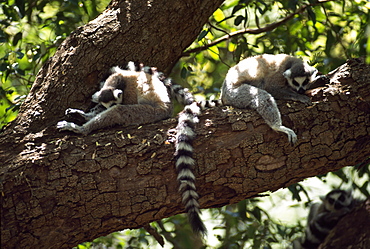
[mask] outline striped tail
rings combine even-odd
[[[184,110],[179,115],[179,121],[177,126],[176,149],[175,155],[176,163],[176,169],[178,173],[178,180],[180,184],[179,191],[182,195],[182,201],[185,206],[189,221],[193,230],[197,234],[205,235],[207,232],[206,228],[200,217],[200,207],[198,201],[199,196],[196,191],[195,182],[195,177],[193,173],[193,169],[196,161],[192,158],[193,154],[193,150],[192,143],[196,135],[194,129],[195,124],[199,122],[198,117],[200,113],[200,108],[196,102],[195,102],[190,105],[185,106]]]
[[[198,202],[199,196],[196,190],[195,181],[195,177],[193,172],[195,164],[195,160],[193,158],[193,148],[192,144],[196,134],[194,130],[195,124],[199,122],[198,117],[203,109],[222,105],[221,100],[207,100],[196,102],[193,95],[188,89],[176,84],[170,79],[165,79],[164,82],[170,93],[172,98],[176,98],[179,103],[185,105],[184,110],[179,113],[178,124],[176,128],[177,132],[175,157],[176,163],[176,168],[178,175],[177,180],[180,182],[179,191],[182,195],[182,201],[185,207],[192,230],[197,234],[206,235],[207,230],[203,222],[200,217],[201,212],[199,203]]]
[[[221,99],[217,100],[205,100],[197,102],[197,103],[201,110],[203,110],[207,108],[212,108],[218,106],[222,106],[223,104]]]
[[[183,87],[173,82],[171,78],[162,79],[164,84],[167,88],[170,94],[171,98],[175,98],[180,104],[184,105],[188,105],[192,104],[195,100],[193,95],[187,88],[183,88]]]

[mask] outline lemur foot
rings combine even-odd
[[[61,130],[62,131],[71,131],[75,133],[83,134],[84,133],[82,128],[83,127],[75,124],[75,123],[64,121],[59,121],[57,124],[57,129]]]

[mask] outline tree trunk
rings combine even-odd
[[[65,108],[88,108],[90,98],[103,74],[113,65],[121,65],[129,60],[138,60],[163,70],[170,67],[179,57],[181,53],[195,38],[210,15],[222,1],[161,1],[152,2],[132,1],[113,1],[110,7],[99,17],[85,26],[80,28],[64,41],[54,56],[40,71],[35,83],[16,120],[10,124],[0,138],[1,183],[1,248],[67,248],[109,233],[127,228],[138,228],[150,222],[174,215],[184,211],[178,191],[173,159],[174,147],[166,131],[176,126],[176,118],[138,127],[116,127],[99,131],[86,137],[66,132],[58,132],[55,128],[57,121],[62,120]],[[361,60],[352,60],[331,75],[331,86],[312,91],[314,106],[307,108],[301,103],[287,103],[279,102],[284,124],[297,132],[299,143],[293,147],[288,144],[286,136],[272,131],[254,111],[220,108],[215,108],[204,113],[196,130],[198,135],[195,142],[197,187],[201,196],[200,203],[202,208],[217,207],[237,202],[267,190],[276,190],[306,178],[365,161],[370,156],[370,86],[368,82],[370,70]]]

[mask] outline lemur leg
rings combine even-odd
[[[125,126],[133,124],[137,124],[137,125],[155,122],[170,117],[172,113],[172,108],[169,103],[166,108],[155,107],[148,104],[138,104],[136,105],[116,105],[98,114],[87,122],[81,126],[75,124],[70,122],[61,121],[57,124],[57,128],[61,130],[67,130],[75,132],[75,133],[88,134],[92,131],[116,125],[120,125]]]
[[[231,105],[238,108],[251,108],[256,110],[262,117],[265,121],[273,130],[282,132],[287,134],[289,142],[293,144],[297,142],[297,137],[294,131],[282,125],[281,115],[276,103],[275,99],[266,91],[253,86],[246,84],[244,84],[239,87],[234,89],[224,87],[223,91],[227,90],[222,95],[222,100],[225,105]]]
[[[67,118],[68,119],[74,120],[75,119],[79,120],[83,120],[83,122],[86,122],[90,120],[98,114],[106,110],[106,109],[103,105],[99,104],[98,104],[88,112],[84,112],[83,110],[71,108],[66,109],[65,114],[65,115]]]

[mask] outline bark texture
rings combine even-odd
[[[1,248],[68,248],[118,230],[141,227],[149,222],[183,212],[183,207],[178,193],[173,158],[174,147],[166,131],[176,126],[176,118],[140,127],[116,127],[112,129],[99,131],[85,137],[65,132],[56,132],[55,124],[62,119],[65,109],[69,107],[83,108],[89,106],[89,100],[103,74],[110,67],[131,60],[139,60],[164,70],[179,58],[181,53],[194,39],[209,16],[222,1],[165,1],[113,1],[111,7],[95,20],[73,33],[61,46],[55,55],[41,70],[28,98],[22,107],[19,117],[0,136],[1,188]],[[314,105],[307,108],[301,103],[279,103],[285,125],[296,131],[299,139],[297,146],[291,147],[283,134],[273,132],[254,111],[218,108],[205,112],[197,128],[197,137],[195,144],[197,165],[196,171],[201,208],[217,207],[240,201],[267,190],[276,190],[306,178],[365,161],[370,156],[370,68],[360,60],[352,60],[331,74],[331,85],[312,91]]]
[[[22,139],[23,149],[17,156],[5,150],[6,138],[2,137],[1,160],[6,163],[2,168],[2,246],[9,249],[18,246],[25,248],[37,247],[42,248],[51,247],[66,248],[111,232],[127,228],[138,228],[149,222],[183,212],[180,197],[177,191],[176,175],[173,164],[173,145],[168,140],[167,131],[176,126],[176,118],[140,127],[130,127],[99,131],[92,135],[84,137],[68,133],[34,134]],[[316,104],[308,109],[299,103],[280,103],[285,124],[297,131],[299,142],[294,148],[289,145],[286,136],[272,131],[255,112],[238,110],[225,111],[225,108],[216,108],[205,112],[197,129],[197,138],[195,144],[197,165],[196,172],[198,189],[201,195],[200,202],[202,208],[217,207],[237,202],[267,190],[276,190],[308,177],[339,169],[344,166],[360,163],[369,157],[370,125],[369,114],[370,86],[368,82],[370,68],[358,60],[354,60],[339,69],[332,77],[332,85],[311,92]]]

